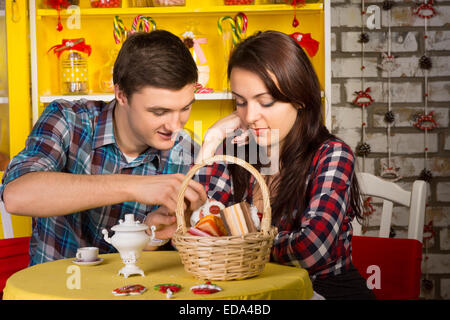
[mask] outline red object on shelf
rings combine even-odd
[[[0,240],[0,300],[3,295],[3,290],[6,284],[7,279],[14,273],[27,267],[29,262],[29,247],[30,237],[22,237],[18,238],[4,239]]]
[[[224,0],[224,4],[227,5],[246,5],[253,4],[254,2],[254,0]]]
[[[384,300],[418,300],[420,292],[422,249],[422,243],[415,239],[383,238],[363,236],[353,236],[352,241],[352,260],[355,267],[368,282],[373,284],[373,280],[379,270],[379,288],[371,288],[377,299]]]
[[[121,7],[121,0],[91,0],[91,7],[96,8],[114,8]]]

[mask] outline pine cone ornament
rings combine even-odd
[[[387,113],[386,111],[384,118],[385,122],[389,123],[393,123],[395,120],[395,115],[392,111],[388,111]]]
[[[369,34],[367,33],[362,33],[359,35],[359,39],[358,42],[363,43],[368,43],[370,39]]]
[[[382,6],[383,10],[387,10],[386,11],[391,9],[394,5],[394,1],[390,0],[384,0]]]
[[[371,148],[369,144],[365,142],[361,142],[357,145],[356,150],[356,154],[359,156],[366,156],[370,154],[371,150]]]
[[[430,58],[424,55],[419,60],[419,67],[422,69],[428,70],[432,68],[432,62]]]
[[[390,228],[389,238],[394,238],[396,237],[396,233],[393,227]]]
[[[433,176],[431,171],[427,169],[423,169],[420,174],[419,176],[419,180],[423,180],[429,183],[432,180]]]
[[[427,279],[423,279],[422,282],[422,288],[426,290],[427,291],[431,291],[433,288],[433,283],[432,281]]]

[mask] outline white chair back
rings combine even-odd
[[[382,179],[369,173],[357,173],[357,177],[359,184],[361,193],[366,196],[378,197],[383,199],[383,206],[380,224],[379,237],[389,238],[391,225],[393,204],[396,203],[410,208],[410,212],[408,230],[408,239],[416,239],[422,243],[427,190],[426,187],[426,182],[422,180],[415,180],[411,192],[404,190],[396,184]],[[354,235],[362,235],[361,225],[354,219],[352,223]]]

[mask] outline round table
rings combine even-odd
[[[78,266],[73,263],[73,258],[44,263],[24,269],[16,273],[9,278],[4,289],[4,300],[13,300],[81,299],[104,300],[130,300],[143,299],[147,300],[168,299],[165,294],[153,289],[156,284],[176,283],[182,286],[181,290],[173,294],[172,299],[192,300],[207,299],[219,300],[223,299],[298,300],[302,299],[309,300],[313,295],[312,283],[306,270],[272,263],[267,263],[263,272],[258,276],[242,280],[224,281],[210,281],[221,287],[222,291],[211,294],[195,294],[189,290],[192,286],[205,283],[205,281],[197,279],[185,271],[178,253],[174,251],[151,251],[143,252],[137,264],[145,273],[145,277],[134,275],[125,278],[117,272],[124,266],[118,254],[109,254],[99,255],[105,260],[100,264],[93,266]],[[146,287],[147,291],[140,295],[124,296],[114,296],[112,290],[131,284],[140,284]]]

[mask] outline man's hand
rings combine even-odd
[[[140,177],[139,182],[133,186],[133,197],[137,202],[149,204],[156,204],[165,206],[171,212],[175,212],[177,204],[177,197],[182,183],[186,175],[180,174],[170,174]],[[206,191],[201,184],[191,179],[184,193],[184,197],[190,204],[190,209],[195,210],[201,206],[207,199]]]
[[[151,235],[150,227],[154,225],[156,227],[155,234],[155,238],[161,240],[165,240],[171,238],[175,232],[177,227],[176,218],[174,214],[169,212],[168,207],[162,206],[156,210],[148,214],[144,221],[145,224],[149,226],[147,233]],[[148,246],[143,250],[156,250],[157,247],[153,246]]]

